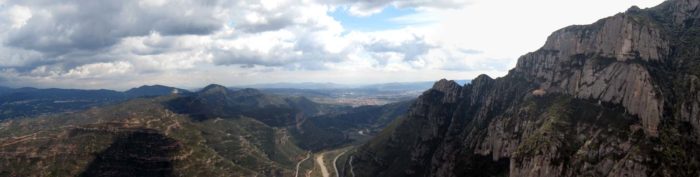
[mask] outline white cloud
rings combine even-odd
[[[31,10],[29,8],[22,6],[14,5],[16,6],[13,6],[9,9],[7,14],[5,14],[6,18],[9,18],[10,23],[12,28],[16,29],[19,28],[23,27],[32,16]]]
[[[88,78],[102,78],[106,76],[113,75],[120,75],[124,74],[128,72],[132,69],[132,65],[126,62],[120,61],[121,62],[107,63],[95,63],[79,66],[75,68],[71,69],[66,73],[59,76],[63,77],[67,77]]]

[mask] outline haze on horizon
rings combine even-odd
[[[544,0],[521,1],[511,0],[438,0],[429,2],[422,0],[324,0],[291,0],[231,1],[211,0],[203,1],[187,0],[172,2],[161,0],[54,1],[48,0],[0,0],[0,86],[21,87],[95,88],[124,89],[141,85],[160,84],[188,88],[200,87],[212,82],[230,86],[269,83],[325,82],[359,84],[437,80],[441,78],[456,79],[470,79],[482,73],[495,77],[502,76],[512,67],[519,56],[542,46],[547,36],[556,29],[575,24],[587,24],[625,10],[634,5],[645,8],[660,4],[662,0],[601,0],[579,1]]]

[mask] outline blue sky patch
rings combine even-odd
[[[345,29],[352,31],[376,31],[381,30],[396,29],[401,28],[407,25],[393,20],[392,19],[403,16],[414,14],[416,13],[415,9],[409,8],[402,8],[400,9],[392,6],[388,6],[379,13],[374,14],[369,16],[354,16],[350,13],[346,7],[340,7],[333,11],[328,14],[334,18],[334,19],[340,22]]]

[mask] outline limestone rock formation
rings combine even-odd
[[[432,89],[425,92],[410,109],[410,114],[394,127],[355,151],[351,162],[346,162],[345,171],[352,171],[355,176],[523,176],[527,177],[560,176],[698,176],[700,172],[700,78],[700,9],[700,0],[669,0],[656,7],[648,9],[631,8],[627,11],[588,25],[571,26],[554,32],[542,48],[519,58],[516,67],[503,77],[494,79],[483,75],[462,87],[445,80],[438,81]]]

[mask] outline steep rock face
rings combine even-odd
[[[591,25],[567,27],[552,34],[541,49],[521,57],[516,66],[508,75],[497,79],[480,76],[470,84],[459,87],[444,81],[437,82],[433,88],[422,95],[411,108],[408,116],[373,141],[357,149],[344,169],[358,176],[550,176],[697,176],[700,172],[700,158],[697,149],[700,145],[699,83],[700,51],[700,26],[698,0],[670,0],[655,8],[642,10],[634,7],[624,13],[601,20]]]
[[[632,115],[638,115],[643,121],[646,132],[653,135],[657,134],[657,128],[662,115],[662,107],[664,101],[652,80],[649,71],[640,62],[661,62],[669,56],[670,46],[660,26],[644,21],[644,18],[634,14],[639,12],[631,9],[629,13],[616,15],[587,26],[573,26],[557,31],[550,36],[542,49],[524,56],[519,61],[514,71],[524,73],[530,80],[542,82],[541,88],[551,92],[561,92],[585,99],[596,99],[623,105]]]
[[[533,82],[540,81],[540,88],[550,92],[560,92],[584,99],[594,99],[623,105],[630,114],[637,115],[642,119],[646,132],[656,136],[658,124],[662,116],[663,99],[648,70],[642,64],[623,62],[608,58],[602,58],[598,56],[586,56],[586,54],[578,54],[567,57],[556,56],[559,51],[539,51],[523,56],[518,63],[515,71],[525,75]]]
[[[636,16],[622,13],[597,22],[591,25],[581,26],[572,26],[557,31],[552,34],[542,48],[544,50],[550,50],[559,51],[558,56],[561,58],[566,58],[578,54],[596,54],[604,57],[617,59],[619,61],[625,61],[635,59],[640,59],[646,61],[654,61],[663,59],[671,51],[668,42],[662,34],[661,29],[651,24],[646,23]]]

